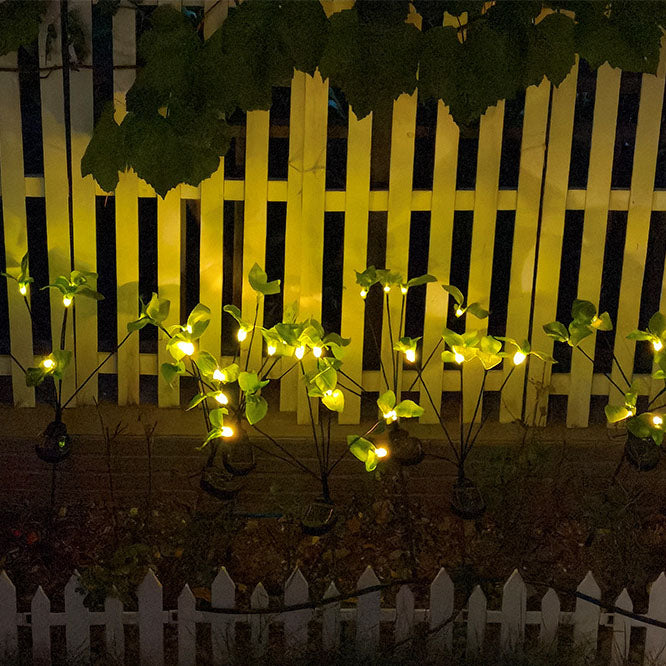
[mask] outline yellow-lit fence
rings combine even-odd
[[[369,391],[380,390],[380,372],[363,368],[364,308],[353,273],[367,265],[369,213],[386,212],[386,267],[408,274],[410,224],[413,211],[430,211],[428,270],[446,284],[450,274],[454,217],[459,210],[473,213],[468,285],[460,285],[471,301],[489,303],[497,211],[515,211],[505,334],[521,340],[530,336],[534,347],[548,352],[554,347],[540,325],[555,319],[561,270],[566,210],[584,211],[578,297],[599,302],[609,211],[627,211],[616,329],[622,333],[637,327],[653,211],[666,211],[666,191],[654,189],[664,94],[664,62],[657,76],[642,76],[630,189],[610,189],[621,73],[605,64],[597,73],[587,189],[568,188],[578,71],[577,65],[556,90],[547,81],[526,91],[517,189],[499,189],[505,103],[490,109],[480,121],[475,189],[457,189],[459,130],[441,101],[437,110],[431,190],[412,189],[418,93],[398,99],[393,108],[388,188],[370,189],[372,117],[359,120],[348,112],[346,189],[326,190],[328,82],[296,72],[291,85],[288,178],[268,179],[269,111],[248,112],[245,133],[244,179],[225,179],[224,159],[217,172],[198,187],[182,186],[157,201],[157,275],[160,294],[172,301],[171,324],[179,318],[183,264],[183,200],[199,200],[199,299],[217,313],[222,307],[224,201],[243,202],[242,263],[246,268],[266,258],[268,202],[286,202],[284,303],[299,302],[301,314],[321,315],[325,212],[344,213],[344,240],[341,332],[355,341],[345,359],[345,371]],[[47,55],[45,26],[39,40],[40,67],[49,73],[40,78],[44,171],[40,176],[24,175],[19,78],[16,53],[0,58],[0,158],[4,242],[7,270],[15,270],[27,249],[26,197],[44,197],[50,277],[76,269],[96,270],[96,196],[103,195],[90,176],[82,180],[79,165],[93,128],[93,71],[90,66],[70,71],[71,156],[73,225],[69,221],[64,95],[59,43],[52,44]],[[587,426],[591,395],[617,397],[607,379],[576,353],[569,373],[550,373],[538,359],[518,368],[502,392],[500,419],[506,422],[523,414],[543,422],[548,394],[568,395],[567,422],[569,426]],[[139,295],[139,197],[156,197],[152,188],[131,172],[122,176],[115,192],[117,335],[122,340],[128,322],[136,318]],[[113,91],[118,120],[124,113],[124,95],[133,82],[135,58],[136,11],[122,6],[113,19]],[[140,354],[138,336],[131,337],[104,371],[117,373],[119,404],[138,404],[140,375],[157,375],[166,353]],[[105,355],[97,350],[97,303],[79,298],[75,312],[76,336],[70,335],[78,377],[85,377]],[[33,344],[29,315],[16,289],[7,290],[11,352],[26,365],[33,361]],[[437,285],[427,285],[422,347],[427,353],[439,340],[448,305],[446,293]],[[26,386],[21,372],[8,355],[0,356],[0,375],[11,375],[14,405],[34,406],[34,390]],[[435,361],[423,373],[433,395],[459,390],[459,374]],[[280,406],[305,418],[307,406],[294,373],[282,380]],[[226,3],[205,0],[207,36],[226,16]],[[632,369],[636,346],[617,334],[613,350],[624,367]],[[215,316],[202,342],[212,353],[221,354],[221,323]],[[350,393],[340,422],[357,423],[360,417],[360,399]],[[180,392],[159,381],[158,405],[177,406]],[[464,377],[465,395],[474,396],[482,375],[471,366]],[[92,34],[92,4],[75,3],[87,33]],[[490,372],[485,388],[499,390],[508,368]],[[647,374],[639,375],[643,394],[655,394],[661,387]],[[242,307],[247,319],[254,307],[254,293],[243,287]],[[54,343],[59,336],[60,316],[56,300],[51,308]],[[79,404],[89,403],[97,392],[96,381],[81,392]],[[437,419],[423,394],[424,423]],[[416,373],[404,368],[402,387],[410,387]],[[588,338],[582,346],[592,356],[595,343]],[[466,326],[485,326],[487,322],[469,319]],[[663,311],[666,289],[659,287]],[[468,399],[468,420],[475,405]]]

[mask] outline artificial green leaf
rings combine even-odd
[[[470,312],[473,315],[477,318],[482,319],[486,318],[489,314],[488,310],[484,309],[479,303],[475,302],[467,306],[466,311]]]
[[[213,355],[206,351],[199,351],[196,360],[196,364],[199,370],[204,376],[211,376],[217,368],[217,361]]]
[[[559,342],[567,342],[569,338],[569,333],[567,329],[563,324],[558,321],[554,321],[547,324],[543,325],[543,329],[546,334],[550,337],[554,339]]]
[[[37,40],[42,17],[49,5],[46,1],[23,2],[11,1],[0,2],[0,56],[16,51],[22,46],[27,46]]]
[[[372,286],[378,282],[378,278],[376,270],[374,266],[369,266],[362,272],[355,271],[356,277],[356,283],[363,288],[367,290]]]
[[[321,399],[323,404],[330,410],[341,413],[344,409],[344,393],[339,389],[333,389],[329,394],[328,390]]]
[[[232,383],[238,380],[240,369],[237,363],[233,363],[220,370],[226,379],[222,380],[226,383]]]
[[[569,324],[569,337],[568,342],[571,347],[575,347],[584,339],[593,334],[593,329],[587,324],[577,324],[575,320]]]
[[[145,313],[157,326],[166,320],[169,314],[170,306],[170,302],[168,299],[160,298],[157,293],[153,293],[145,309]]]
[[[218,408],[210,410],[209,414],[209,418],[210,422],[213,427],[221,429],[224,423],[224,416],[228,414],[228,410],[225,408]]]
[[[609,423],[615,423],[623,420],[631,416],[631,412],[627,408],[623,406],[611,405],[606,405],[604,409],[607,419]]]
[[[595,305],[589,301],[577,299],[575,299],[572,305],[571,314],[575,323],[590,325],[597,312],[597,309]]]
[[[269,380],[260,381],[256,373],[242,372],[238,376],[238,383],[242,391],[247,394],[251,394],[255,393],[269,383]]]
[[[368,452],[375,448],[373,443],[363,437],[352,435],[347,435],[347,445],[350,451],[356,458],[362,462],[366,461],[368,456]]]
[[[185,367],[183,363],[179,362],[174,364],[167,363],[163,363],[160,369],[161,373],[167,384],[171,385],[176,377],[181,374],[185,371]]]
[[[666,332],[666,316],[659,312],[656,312],[650,319],[648,325],[648,330],[652,333],[658,338],[662,338]]]
[[[631,340],[644,341],[652,340],[653,337],[651,333],[643,331],[637,329],[629,333],[626,338]]]
[[[104,299],[103,295],[95,290],[85,287],[79,287],[76,292],[76,295],[78,295],[93,299],[99,301]]]
[[[377,404],[382,414],[386,414],[393,410],[396,404],[396,397],[394,391],[389,390],[382,394],[381,394],[377,400]]]
[[[482,364],[482,365],[485,370],[489,370],[498,365],[502,362],[502,357],[496,354],[485,352],[480,350],[476,352],[476,356]]]
[[[638,438],[646,438],[651,436],[652,429],[650,423],[645,417],[645,415],[639,415],[627,420],[626,425],[628,430]]]
[[[398,417],[411,418],[418,418],[424,413],[424,409],[413,401],[408,399],[402,401],[395,406],[395,410]]]
[[[425,274],[420,276],[412,278],[407,281],[406,286],[410,288],[437,281],[437,278],[434,276],[429,274]]]
[[[457,363],[455,358],[455,354],[451,351],[446,350],[442,352],[441,357],[442,362],[447,363]]]
[[[454,299],[457,305],[461,307],[464,302],[464,296],[460,290],[456,287],[452,285],[441,285],[443,289],[451,295]]]
[[[255,291],[264,295],[278,294],[280,291],[280,279],[267,282],[267,274],[256,262],[249,271],[248,278],[250,285]]]
[[[255,395],[248,395],[246,401],[246,417],[250,425],[254,425],[264,418],[268,410],[268,405],[266,401],[263,397]]]
[[[222,436],[222,432],[220,428],[212,428],[208,433],[206,438],[199,449],[203,449],[211,440],[221,438]]]
[[[535,350],[530,352],[530,354],[536,357],[545,362],[552,363],[556,363],[556,361],[552,355],[539,351]]]
[[[651,431],[651,435],[654,442],[660,447],[663,441],[664,434],[663,430],[656,428],[652,428]]]
[[[27,387],[35,387],[41,384],[44,380],[47,375],[40,367],[28,367],[25,374],[26,382]]]
[[[500,341],[492,336],[483,336],[480,341],[480,349],[484,352],[490,354],[496,355],[501,351],[502,345]]]
[[[127,324],[127,332],[133,332],[139,330],[143,328],[152,321],[146,316],[141,316],[140,318],[134,321]]]
[[[188,411],[199,405],[201,403],[207,398],[207,395],[198,393],[193,397],[185,411]]]
[[[447,328],[444,328],[442,335],[443,340],[450,346],[464,346],[464,341],[462,336]]]

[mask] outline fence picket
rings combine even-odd
[[[557,645],[557,633],[559,624],[560,612],[560,602],[557,593],[550,587],[542,598],[541,607],[541,618],[539,634],[539,643],[542,648],[550,651],[554,651]]]
[[[40,585],[36,591],[31,603],[32,654],[32,663],[36,666],[47,666],[51,664],[50,612],[51,603]]]
[[[107,597],[105,601],[105,641],[106,651],[113,662],[124,663],[125,647],[124,639],[123,610],[123,604],[118,598],[112,597]]]
[[[414,596],[408,585],[402,585],[399,590],[396,596],[396,618],[394,632],[394,641],[396,645],[395,655],[407,655],[413,653],[413,647],[408,640],[414,636]]]
[[[138,196],[139,180],[134,170],[121,174],[115,192],[115,219],[117,302],[117,338],[119,342],[125,337],[127,324],[137,318],[139,293],[138,286],[139,246],[138,239]],[[113,77],[115,117],[116,122],[121,122],[126,114],[125,97],[135,78],[135,71],[129,67],[136,65],[136,9],[128,6],[120,6],[113,18],[113,63],[115,68]],[[132,335],[117,352],[118,405],[139,404],[139,335]]]
[[[631,619],[616,612],[613,617],[613,637],[611,659],[611,666],[622,666],[626,661],[629,656],[632,623]],[[615,602],[615,605],[619,608],[632,612],[633,610],[633,604],[625,587]]]
[[[599,624],[600,608],[597,604],[592,603],[578,597],[576,601],[573,622],[573,641],[575,646],[581,648],[586,654],[594,654],[596,650]],[[577,588],[578,592],[596,599],[600,598],[601,591],[591,572],[589,571]]]
[[[250,616],[251,636],[252,654],[254,659],[263,659],[268,649],[269,625],[269,615],[258,614]],[[268,609],[269,597],[261,581],[255,588],[250,599],[251,608],[256,609]]]
[[[500,640],[501,649],[503,653],[513,653],[521,649],[524,640],[526,613],[526,587],[517,569],[515,569],[503,587],[502,606],[502,616]]]
[[[356,650],[360,658],[374,659],[379,645],[380,631],[380,592],[376,591],[359,596],[357,605],[356,624]],[[366,588],[378,585],[379,581],[372,568],[368,566],[360,577],[357,584],[357,590],[361,591]]]
[[[648,625],[646,629],[644,656],[644,666],[664,666],[666,663],[666,629]],[[666,621],[666,576],[663,571],[652,585],[650,591],[647,614],[650,617],[662,621]]]
[[[477,655],[482,651],[485,635],[485,631],[487,619],[487,600],[480,586],[477,585],[470,596],[468,603],[467,632],[466,636],[467,646],[467,654],[471,656]]]
[[[73,663],[79,661],[84,662],[90,660],[90,642],[89,613],[84,604],[85,593],[81,593],[80,575],[76,572],[68,581],[64,591],[66,622],[66,635],[67,657]]]
[[[582,245],[577,298],[588,300],[598,304],[600,294],[608,215],[613,158],[621,72],[606,63],[597,71],[597,79],[587,187],[586,192]],[[567,414],[567,427],[586,427],[588,423],[593,366],[580,352],[571,354],[571,376]],[[596,334],[587,338],[580,343],[581,350],[594,358]]]
[[[4,570],[0,571],[0,663],[9,661],[16,656],[18,648],[18,632],[16,620],[16,589]]]
[[[308,639],[308,625],[312,615],[312,611],[307,609],[286,613],[284,617],[284,629],[285,643],[289,656],[298,655],[306,650]],[[298,566],[292,573],[285,584],[284,602],[286,606],[309,602],[309,591],[308,584]]]
[[[340,602],[334,602],[323,607],[322,618],[322,648],[325,653],[338,651],[340,641]],[[339,592],[333,581],[328,587],[324,595],[324,599],[339,596]]]
[[[556,319],[556,312],[570,164],[578,72],[578,60],[562,84],[553,89],[548,140],[548,153],[543,191],[541,221],[533,300],[533,323],[531,339],[533,348],[551,354],[553,349],[553,340],[546,335],[541,326]],[[546,424],[548,404],[548,390],[552,369],[550,365],[531,356],[529,364],[525,414],[528,423],[541,426]]]
[[[447,621],[451,617],[454,607],[454,584],[445,569],[441,568],[430,586],[429,630],[432,631]],[[440,658],[445,654],[451,652],[453,636],[453,625],[451,621],[445,626],[441,627],[438,631],[429,635],[428,640],[428,655],[431,660]]]
[[[149,569],[142,582],[137,589],[138,609],[139,644],[140,660],[142,665],[153,666],[161,666],[164,662],[164,635],[163,612],[163,598],[162,587],[151,568]]]
[[[196,622],[195,618],[196,606],[196,600],[188,584],[186,584],[178,598],[178,666],[193,666],[196,661]]]
[[[220,613],[211,622],[212,652],[213,662],[216,666],[227,663],[233,658],[235,643],[235,623],[233,619]],[[211,607],[216,608],[233,608],[235,604],[236,587],[225,567],[221,567],[211,586]]]

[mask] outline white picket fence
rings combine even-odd
[[[538,643],[544,648],[556,649],[559,626],[573,625],[573,645],[591,656],[597,654],[600,625],[612,628],[612,645],[607,656],[611,665],[620,666],[629,656],[633,628],[647,627],[644,642],[644,663],[657,666],[666,664],[666,630],[618,613],[604,612],[598,605],[577,597],[574,611],[561,611],[558,595],[550,587],[541,599],[540,610],[526,610],[527,588],[517,569],[504,585],[500,610],[488,610],[486,597],[479,586],[474,589],[464,610],[454,611],[454,585],[443,567],[431,584],[428,609],[415,609],[414,596],[407,584],[399,588],[394,609],[381,609],[381,590],[360,593],[381,584],[369,565],[358,581],[356,608],[342,607],[339,600],[313,608],[283,609],[310,603],[308,584],[298,567],[284,584],[284,608],[262,614],[235,613],[237,587],[223,567],[211,586],[211,607],[233,612],[197,611],[195,598],[188,585],[183,588],[175,610],[163,610],[162,585],[150,570],[137,590],[138,610],[126,611],[119,600],[108,597],[103,612],[90,612],[85,606],[78,575],[73,575],[64,590],[65,612],[51,612],[51,603],[41,587],[36,590],[29,612],[17,612],[16,589],[5,572],[0,573],[0,663],[11,663],[19,648],[17,627],[31,627],[33,664],[41,665],[52,663],[51,626],[65,626],[67,659],[79,663],[89,662],[91,653],[90,626],[104,626],[106,655],[122,664],[125,658],[125,625],[138,625],[140,663],[153,666],[165,663],[164,625],[177,626],[179,666],[195,665],[197,653],[196,624],[210,624],[213,664],[233,663],[237,650],[242,650],[243,662],[261,661],[269,649],[269,625],[283,625],[283,655],[296,655],[308,649],[308,624],[314,620],[321,624],[321,650],[331,652],[340,649],[343,623],[353,624],[355,649],[358,659],[371,659],[383,653],[414,652],[413,641],[426,640],[428,661],[437,662],[452,651],[454,623],[465,623],[467,655],[483,652],[487,625],[500,625],[498,650],[512,654],[524,645],[526,625],[538,625]],[[647,617],[666,622],[666,577],[663,572],[651,587]],[[599,600],[602,591],[589,572],[576,590],[583,595]],[[269,596],[260,582],[251,594],[251,609],[269,609]],[[249,645],[242,646],[236,642],[236,624],[250,624]],[[381,624],[393,624],[393,646],[379,640]],[[615,602],[616,607],[633,612],[633,604],[625,588]],[[330,584],[322,601],[340,596],[334,583]],[[415,632],[415,626],[425,622],[428,632]]]

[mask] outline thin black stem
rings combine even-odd
[[[30,304],[29,303],[27,296],[23,296],[23,299],[28,312],[32,323],[33,320],[33,316]]]
[[[472,429],[476,419],[481,402],[488,372],[488,370],[484,368],[484,372],[481,386],[479,391],[475,408],[472,419],[467,432],[467,436],[465,441],[461,443],[461,447],[462,451],[465,451],[468,444]]]
[[[366,437],[374,431],[380,424],[382,420],[378,420],[367,432],[362,435],[358,436],[349,443],[345,448],[342,454],[338,458],[332,466],[327,470],[327,474],[330,475],[337,466],[347,454],[351,446],[357,441],[362,438]]]
[[[287,449],[285,448],[276,440],[271,436],[263,431],[257,425],[251,425],[255,430],[264,437],[269,440],[272,444],[286,455],[291,463],[305,472],[309,474],[319,481],[321,480],[318,475],[306,466]],[[267,451],[265,451],[271,455],[275,455]],[[253,446],[257,446],[254,443]]]
[[[66,339],[66,330],[68,314],[68,307],[65,307],[63,311],[60,339],[60,350],[64,350]],[[62,408],[62,379],[59,377],[56,399],[56,419],[58,422],[61,418]]]
[[[245,370],[247,373],[249,363],[252,346],[255,334],[256,325],[258,317],[259,303],[259,296],[257,296],[253,325],[250,341],[247,352],[246,360],[245,365]]]
[[[658,397],[660,397],[665,391],[666,393],[666,386],[660,390],[649,402],[647,406],[648,410]]]
[[[269,376],[273,369],[280,359],[280,357],[276,357],[270,367],[266,372],[261,379],[262,381],[269,377]],[[261,371],[257,374],[261,374]],[[262,368],[263,370],[263,365]]]
[[[352,389],[338,381],[338,385],[350,393],[357,396],[361,398],[365,397],[360,393]]]
[[[613,380],[609,374],[604,372],[602,373],[615,388],[623,395],[625,394],[625,391]],[[575,347],[594,365],[594,359],[587,354],[580,346]]]
[[[10,358],[20,369],[24,374],[28,374],[25,368],[15,356],[10,351],[9,354]]]
[[[299,362],[300,361],[296,361],[293,365],[276,378],[274,381],[278,381],[280,380],[295,368],[298,366]]]
[[[380,363],[380,367],[387,389],[390,388],[390,383],[387,376],[382,357],[381,350],[376,333],[374,326],[371,320],[368,323],[379,359]]]
[[[400,315],[399,326],[397,334],[398,340],[402,337],[405,310],[406,300],[406,294],[402,294],[401,309]],[[395,378],[396,386],[397,387],[398,375],[399,373],[398,369],[402,361],[400,355],[400,353],[396,351],[391,353],[395,353],[396,359],[396,374]],[[397,393],[397,389],[396,387],[396,395]]]
[[[105,358],[88,376],[81,385],[79,385],[66,402],[62,406],[63,411],[74,398],[86,385],[107,362],[122,346],[131,335],[133,332],[128,332],[121,342],[117,346],[114,350],[110,352]]]
[[[306,375],[302,361],[300,363],[302,375],[304,380],[303,384],[309,411],[311,425],[315,449],[319,465],[320,471],[323,471],[323,462],[318,443],[315,422],[314,415],[310,398],[308,394],[307,386]]]
[[[389,305],[389,293],[386,293],[385,300],[387,315],[387,320],[389,335],[391,360],[393,371],[393,390],[397,397],[398,392],[397,387],[397,365],[394,350],[393,351],[394,344],[392,327],[390,306]]]
[[[631,388],[631,383],[628,379],[621,366],[606,336],[601,336],[607,348],[610,352],[612,356],[612,359],[618,369],[628,388]]]
[[[425,391],[429,401],[438,418],[441,427],[447,439],[447,441],[457,461],[459,461],[459,454],[447,429],[440,411],[435,404],[430,392],[421,375],[420,374],[421,383]]]
[[[431,352],[425,362],[421,367],[421,372],[423,372],[439,347],[442,341],[441,337],[440,339]],[[406,392],[410,392],[419,380],[418,376],[412,383]]]
[[[365,390],[362,385],[361,385],[343,371],[339,368],[337,372],[343,376],[355,385],[362,392]]]
[[[460,464],[464,466],[464,461],[465,459],[463,455],[464,443],[464,426],[463,422],[464,412],[463,408],[464,406],[463,378],[463,368],[461,364],[460,371],[460,407],[459,411],[460,431],[460,445],[461,449]]]

